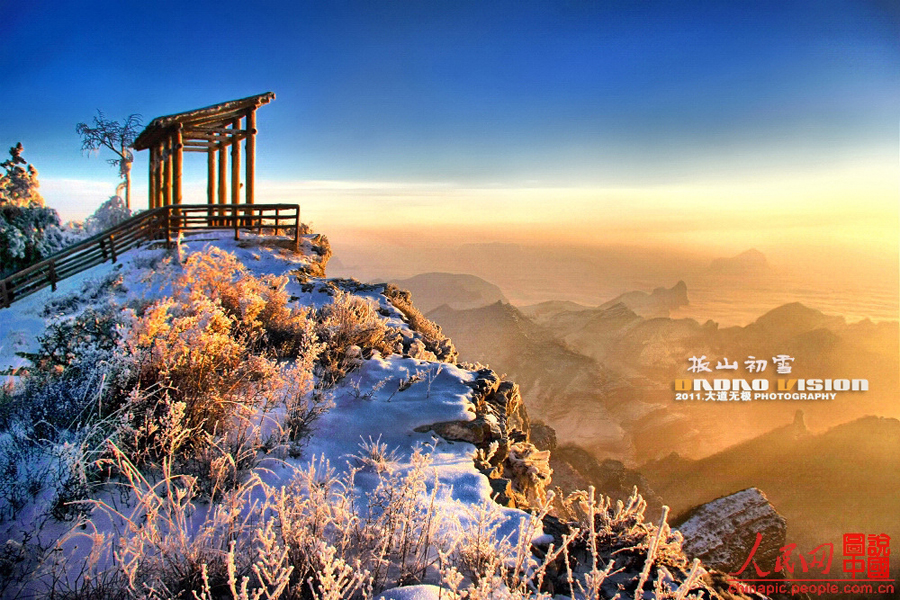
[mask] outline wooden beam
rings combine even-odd
[[[214,143],[224,143],[228,145],[236,139],[241,140],[247,138],[250,134],[242,134],[231,136],[220,134],[211,134],[207,136],[200,134],[193,134],[190,138],[185,137],[183,141],[195,144]]]
[[[185,139],[195,139],[199,140],[214,139],[218,136],[222,136],[230,139],[231,138],[237,136],[244,137],[252,132],[242,129],[233,131],[229,128],[225,129],[217,128],[215,130],[205,131],[199,131],[193,130],[186,134],[185,135]]]
[[[173,138],[174,154],[173,187],[173,203],[179,206],[182,202],[182,173],[183,153],[182,132],[179,126],[174,133]]]
[[[238,107],[231,110],[223,111],[216,114],[205,117],[192,118],[181,121],[184,126],[194,128],[207,127],[217,125],[224,127],[228,126],[233,119],[242,117],[246,111],[246,107]]]
[[[183,138],[183,143],[186,149],[190,147],[202,148],[206,148],[215,147],[218,145],[215,141],[205,140],[189,140]]]
[[[231,154],[232,164],[231,183],[232,187],[231,192],[231,200],[232,204],[240,204],[240,139],[233,139],[231,143]],[[232,123],[234,130],[240,129],[240,119],[236,118]]]
[[[202,136],[209,137],[217,134],[238,135],[246,135],[252,132],[252,126],[245,129],[217,128],[198,128],[192,127],[184,131],[185,137]]]
[[[245,200],[246,204],[250,205],[254,204],[255,199],[254,195],[255,189],[255,172],[256,146],[255,142],[256,122],[256,113],[255,108],[248,111],[246,119],[246,128],[250,132],[245,142],[246,160],[245,185]]]

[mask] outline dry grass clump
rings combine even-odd
[[[137,316],[120,346],[120,375],[133,389],[126,406],[127,424],[116,437],[135,464],[160,466],[166,458],[202,477],[210,490],[220,489],[220,484],[235,485],[240,474],[253,465],[258,451],[268,442],[261,416],[280,409],[283,438],[300,431],[297,416],[314,417],[308,395],[313,386],[312,366],[321,348],[315,336],[315,322],[308,309],[290,308],[285,277],[254,277],[230,254],[215,248],[188,256],[181,272],[171,280],[172,294],[154,303]]]
[[[181,267],[167,264],[154,273],[155,284],[169,293],[152,304],[123,307],[111,302],[55,321],[40,339],[40,351],[28,356],[34,365],[18,386],[3,388],[0,409],[0,442],[7,450],[0,461],[11,485],[0,487],[0,522],[4,510],[14,511],[46,489],[55,490],[54,513],[69,515],[71,506],[109,478],[109,471],[98,467],[98,459],[108,455],[106,440],[113,441],[133,463],[159,477],[167,461],[169,471],[194,475],[199,492],[209,498],[237,485],[264,452],[281,449],[294,454],[311,423],[328,405],[321,395],[310,394],[314,384],[313,367],[321,348],[315,333],[317,323],[313,309],[291,305],[284,277],[255,277],[229,253],[214,248],[188,256]],[[59,454],[62,447],[79,448],[84,460],[69,461]],[[28,465],[53,466],[54,477],[38,477]]]
[[[188,256],[181,273],[167,276],[172,280],[172,300],[186,306],[207,301],[220,307],[231,320],[234,328],[256,350],[265,349],[274,353],[279,357],[295,357],[305,352],[313,340],[312,308],[290,306],[290,298],[285,289],[289,277],[271,275],[253,276],[233,254],[214,247]]]
[[[323,350],[319,357],[319,368],[318,373],[324,385],[332,385],[340,380],[359,363],[360,359],[376,351],[386,356],[394,352],[396,348],[394,332],[379,313],[373,301],[336,289],[331,303],[320,308],[317,315],[316,332],[323,345]]]
[[[96,526],[75,527],[37,577],[47,586],[47,596],[84,598],[213,599],[369,599],[382,590],[419,583],[440,584],[443,596],[456,600],[471,599],[547,600],[561,593],[573,598],[641,597],[643,587],[655,597],[682,600],[703,587],[697,562],[688,574],[677,534],[672,534],[663,520],[659,527],[643,522],[644,503],[639,496],[613,507],[606,497],[595,503],[592,490],[556,503],[576,519],[561,536],[537,549],[531,542],[542,531],[553,497],[521,520],[516,536],[499,534],[506,517],[495,503],[476,503],[448,513],[438,510],[439,483],[431,481],[429,456],[417,450],[407,468],[371,463],[370,448],[364,447],[357,463],[364,466],[339,473],[325,460],[312,460],[284,487],[270,485],[253,476],[225,493],[217,504],[200,503],[195,477],[174,474],[167,464],[159,481],[150,480],[113,445],[108,462],[120,473],[129,501],[94,500]],[[71,551],[74,543],[91,548],[81,568],[73,570]],[[79,573],[74,579],[61,576],[62,572]],[[366,479],[365,494],[357,486]]]
[[[114,534],[101,535],[95,527],[75,530],[60,548],[72,542],[91,543],[92,550],[77,581],[71,583],[77,597],[199,598],[273,598],[294,599],[325,598],[369,598],[379,589],[417,580],[434,568],[438,555],[433,546],[440,519],[434,509],[434,494],[425,494],[429,457],[418,451],[412,458],[412,468],[402,472],[392,469],[363,471],[378,480],[371,492],[361,499],[355,489],[356,469],[340,475],[324,460],[313,460],[285,487],[268,486],[255,476],[225,494],[217,505],[199,511],[196,478],[166,471],[158,483],[148,479],[114,446],[112,462],[121,475],[131,498],[127,510],[102,500],[92,502],[117,528]],[[51,578],[55,585],[64,586],[62,578]]]

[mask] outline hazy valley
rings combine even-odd
[[[455,343],[462,359],[488,364],[518,382],[531,415],[551,426],[556,434],[551,461],[555,484],[568,490],[591,485],[617,498],[636,485],[651,505],[669,504],[682,521],[689,509],[745,488],[760,488],[787,523],[787,539],[805,552],[825,542],[838,543],[845,531],[880,531],[899,537],[895,488],[900,482],[900,394],[898,390],[898,321],[852,321],[792,301],[767,311],[744,326],[723,327],[714,321],[679,317],[691,309],[692,291],[682,280],[671,287],[628,291],[590,307],[565,298],[516,307],[497,295],[498,287],[484,280],[479,289],[468,275],[465,289],[452,290],[460,275],[432,273],[396,282],[436,306],[433,290],[442,289],[446,301],[427,313]],[[869,391],[843,394],[826,401],[675,402],[674,380],[696,377],[743,378],[867,378]],[[743,280],[737,291],[770,270],[761,254],[748,252],[736,259],[713,262],[709,271],[723,282]],[[714,371],[695,375],[688,371],[691,356],[707,356]],[[790,375],[777,375],[771,358],[782,353],[794,358]],[[767,372],[756,374],[746,372],[743,361],[751,356],[768,360]],[[739,371],[715,371],[717,361],[740,362]],[[470,307],[480,288],[483,306]]]

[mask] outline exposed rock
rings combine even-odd
[[[750,554],[757,540],[758,533],[763,535],[753,558],[763,571],[772,571],[781,548],[785,545],[786,521],[774,508],[763,493],[757,488],[748,488],[697,507],[682,518],[678,528],[684,537],[683,548],[688,557],[701,559],[705,565],[729,573],[734,573],[740,570]]]
[[[445,362],[456,362],[458,358],[458,353],[451,340],[444,335],[440,327],[432,321],[425,317],[413,303],[410,292],[399,288],[391,284],[382,284],[382,292],[392,304],[396,308],[401,312],[412,330],[418,334],[425,349],[432,354],[437,360]]]
[[[479,447],[486,446],[501,435],[500,429],[481,416],[471,421],[456,421],[440,422],[418,427],[414,431],[421,432],[432,431],[448,441],[461,441],[471,443]]]
[[[503,474],[511,478],[513,491],[523,495],[532,507],[546,499],[545,489],[550,484],[552,471],[549,466],[550,451],[540,451],[532,444],[526,441],[520,441],[510,445],[507,458],[504,462]]]
[[[412,338],[404,350],[404,354],[412,358],[415,358],[421,360],[436,361],[437,359],[434,353],[429,351],[422,340],[418,338]]]
[[[301,235],[300,245],[301,251],[310,258],[310,262],[297,271],[301,279],[305,279],[311,277],[324,277],[326,272],[326,267],[328,262],[332,255],[331,246],[326,236],[319,234],[307,234]]]
[[[503,380],[491,369],[482,369],[477,372],[477,377],[469,384],[472,389],[472,400],[475,410],[475,418],[469,421],[440,422],[416,428],[418,432],[432,431],[447,440],[473,443],[481,451],[479,467],[492,481],[498,494],[496,499],[501,504],[525,508],[544,498],[552,471],[549,465],[550,453],[536,448],[529,438],[531,424],[518,387],[515,383]],[[510,485],[503,484],[502,480],[509,480]]]
[[[662,500],[641,473],[627,468],[622,462],[613,459],[597,460],[593,455],[582,448],[572,445],[565,445],[552,450],[550,464],[554,471],[554,485],[567,494],[579,490],[585,490],[592,485],[597,492],[616,500],[627,501],[635,487],[647,503],[650,514],[659,514],[662,508]]]
[[[513,496],[514,498],[512,483],[510,479],[501,477],[491,478],[489,476],[489,480],[492,490],[491,497],[499,504],[503,506],[514,506]]]
[[[532,423],[530,430],[530,441],[540,450],[554,450],[558,444],[556,432],[552,427],[541,423]]]

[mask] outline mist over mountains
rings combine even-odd
[[[389,281],[402,288],[410,291],[414,296],[420,310],[426,313],[444,304],[456,310],[476,308],[499,301],[507,303],[509,302],[499,287],[473,275],[433,272],[417,275],[411,278]]]
[[[717,322],[659,316],[686,303],[690,294],[683,281],[668,289],[623,294],[599,306],[591,307],[565,301],[551,301],[519,308],[495,299],[494,287],[485,281],[481,286],[483,307],[456,310],[445,304],[427,313],[457,345],[462,359],[484,363],[506,373],[521,385],[525,399],[533,413],[557,430],[561,443],[576,444],[599,456],[615,458],[633,464],[677,451],[697,459],[780,426],[795,408],[803,408],[818,427],[832,426],[867,414],[898,416],[900,409],[896,391],[898,323],[862,321],[855,324],[794,302],[767,312],[745,327],[719,327]],[[674,402],[673,380],[688,377],[689,357],[705,356],[714,361],[741,362],[741,372],[726,371],[718,377],[754,377],[744,371],[743,362],[750,357],[765,358],[769,363],[767,376],[775,377],[772,358],[782,353],[794,358],[792,378],[867,378],[870,390],[824,402],[738,402],[732,403]]]
[[[729,258],[718,258],[713,260],[709,267],[709,271],[718,275],[731,276],[757,276],[766,274],[771,268],[764,254],[755,249],[751,249]]]
[[[900,420],[868,416],[832,428],[821,434],[814,434],[807,428],[805,417],[799,412],[793,422],[700,460],[689,460],[675,454],[641,465],[638,469],[656,493],[660,494],[671,507],[677,524],[689,509],[718,497],[752,486],[762,489],[772,504],[788,521],[787,541],[797,543],[800,551],[805,552],[825,542],[839,543],[843,533],[854,531],[885,532],[893,539],[900,539],[900,524],[895,517],[900,511],[900,498],[896,494],[900,481]],[[900,563],[895,556],[891,561]]]
[[[415,231],[406,230],[394,237],[381,237],[374,241],[356,239],[345,244],[334,238],[335,251],[342,261],[329,266],[331,274],[371,281],[404,280],[419,274],[437,272],[474,275],[498,287],[513,306],[525,307],[541,303],[563,301],[593,308],[629,292],[649,293],[658,287],[669,289],[680,280],[686,282],[691,302],[671,310],[669,317],[694,319],[702,323],[711,318],[722,326],[747,325],[774,308],[794,301],[830,314],[842,315],[851,322],[867,318],[877,321],[898,320],[898,257],[844,254],[826,259],[821,252],[812,255],[791,251],[765,248],[765,253],[754,249],[738,253],[702,251],[689,246],[671,247],[655,246],[650,238],[645,245],[604,244],[598,239],[595,245],[564,243],[551,236],[535,236],[516,242],[465,242],[473,235],[457,234],[444,239],[436,231],[426,238],[418,238]]]
[[[628,291],[594,307],[562,299],[516,307],[488,292],[497,288],[486,281],[478,285],[484,306],[462,309],[443,304],[427,313],[455,343],[461,359],[488,364],[519,382],[530,415],[555,429],[551,459],[555,484],[566,490],[593,485],[604,493],[621,499],[635,485],[654,508],[668,503],[678,525],[690,509],[749,487],[760,488],[787,523],[787,540],[804,553],[824,543],[840,544],[842,534],[850,531],[883,532],[900,540],[895,516],[900,510],[895,492],[900,483],[900,397],[898,386],[898,322],[852,322],[793,301],[763,313],[746,326],[721,327],[714,321],[672,317],[690,302],[691,290],[682,280],[669,288]],[[830,401],[675,402],[673,380],[694,377],[687,369],[691,356],[741,363],[750,356],[768,360],[768,371],[757,375],[742,370],[703,374],[723,378],[859,378],[869,380],[869,391],[842,394]],[[715,264],[715,268],[734,275],[768,267],[752,252]],[[771,358],[782,353],[794,358],[791,374],[777,376]]]

